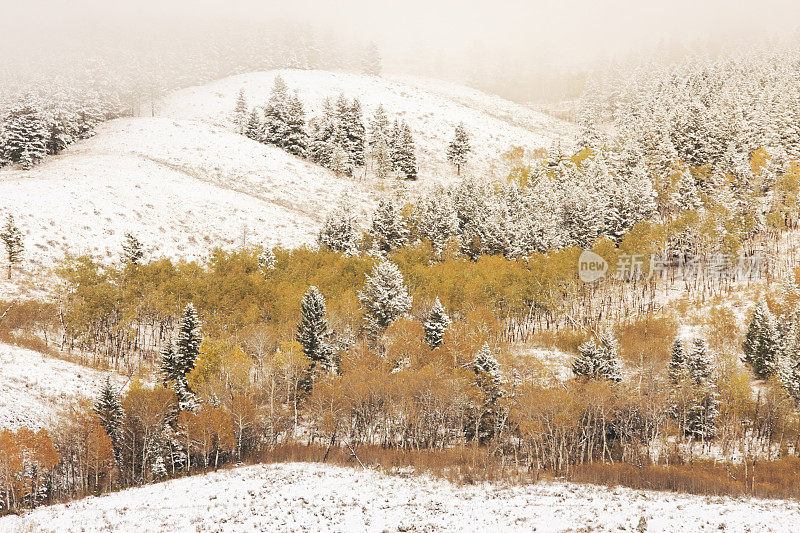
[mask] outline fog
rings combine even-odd
[[[125,57],[125,52],[152,57],[175,52],[171,48],[202,48],[203,41],[225,37],[224,48],[229,53],[246,54],[244,48],[269,39],[271,33],[282,32],[284,41],[298,35],[318,34],[321,46],[359,47],[373,40],[379,46],[385,71],[439,76],[489,88],[519,99],[575,91],[589,72],[609,64],[649,59],[674,60],[689,52],[717,55],[755,46],[796,44],[799,36],[800,4],[786,0],[745,1],[727,0],[664,1],[600,0],[524,1],[520,0],[480,1],[416,0],[382,2],[361,0],[273,2],[151,1],[74,1],[66,2],[1,0],[0,5],[0,52],[2,70],[19,75],[29,75],[111,50],[118,52],[114,57]]]

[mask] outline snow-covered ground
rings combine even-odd
[[[0,343],[0,429],[6,428],[13,429],[24,426],[33,429],[53,427],[53,417],[70,402],[81,397],[93,398],[108,375],[117,386],[123,386],[127,380],[118,374],[90,369],[81,365],[48,356],[38,352]]]
[[[324,98],[335,98],[341,93],[350,98],[359,97],[367,121],[378,105],[382,105],[389,115],[407,121],[414,134],[420,178],[417,186],[456,179],[455,170],[446,157],[447,145],[452,139],[454,127],[462,121],[470,133],[473,152],[465,172],[486,177],[496,174],[502,167],[500,155],[514,146],[547,149],[559,142],[566,146],[573,142],[575,128],[572,124],[535,112],[524,106],[456,84],[418,77],[378,77],[350,73],[310,70],[285,69],[236,75],[209,84],[177,91],[160,101],[156,107],[156,114],[172,118],[197,120],[230,127],[232,111],[239,91],[243,89],[250,107],[267,103],[276,76],[280,75],[291,90],[296,90],[304,104],[308,118],[320,114]]]
[[[794,532],[800,523],[800,504],[794,501],[756,500],[706,497],[562,483],[546,483],[524,486],[474,485],[460,486],[424,477],[401,478],[371,471],[313,464],[295,463],[244,467],[142,487],[65,504],[40,508],[22,515],[0,518],[0,530],[14,532],[167,531],[171,532],[314,531],[636,531],[641,524],[646,531],[757,531]]]

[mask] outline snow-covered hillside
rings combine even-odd
[[[484,176],[491,175],[500,163],[500,155],[513,146],[532,148],[549,148],[556,143],[568,144],[573,140],[574,126],[497,97],[458,85],[429,79],[408,77],[386,78],[339,72],[285,69],[265,72],[249,73],[230,77],[202,86],[188,88],[169,95],[156,105],[156,114],[172,118],[205,121],[230,127],[230,117],[238,92],[243,89],[250,106],[265,104],[268,99],[275,77],[280,74],[290,89],[297,91],[306,108],[307,116],[312,117],[320,113],[324,99],[343,93],[349,98],[359,97],[367,119],[378,105],[383,105],[388,114],[407,121],[414,133],[421,186],[433,182],[450,181],[456,177],[454,169],[446,159],[446,150],[456,125],[463,121],[472,137],[473,152],[466,172]]]
[[[149,531],[179,532],[212,531],[226,532],[255,531],[637,531],[694,531],[795,531],[800,519],[800,505],[796,502],[705,497],[557,483],[512,487],[489,485],[458,486],[421,477],[401,478],[368,471],[316,464],[279,464],[245,467],[162,483],[35,510],[21,516],[0,517],[0,530],[12,532],[33,531],[44,532],[141,531],[143,526]]]
[[[41,353],[0,343],[0,429],[6,428],[15,429],[23,426],[32,429],[37,429],[42,427],[51,428],[53,416],[73,400],[83,397],[93,398],[106,377],[110,377],[117,386],[122,386],[128,380],[117,374],[95,370],[73,363],[45,355]]]
[[[368,205],[365,188],[271,146],[266,146],[207,123],[156,118],[118,119],[101,125],[94,137],[80,142],[28,171],[0,171],[0,213],[12,212],[25,235],[26,255],[23,267],[32,272],[50,266],[67,254],[89,254],[109,260],[118,259],[125,232],[135,233],[154,255],[194,259],[206,255],[213,246],[233,247],[242,243],[293,246],[312,241],[326,212],[337,203],[333,199],[348,194]]]

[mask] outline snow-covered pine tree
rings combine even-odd
[[[393,321],[407,313],[411,309],[412,299],[405,285],[402,274],[396,265],[387,260],[383,260],[374,266],[358,296],[364,311],[364,329],[373,336],[377,336],[389,326]]]
[[[3,132],[3,150],[2,159],[12,163],[18,163],[25,169],[29,169],[47,155],[47,144],[49,133],[42,112],[33,103],[23,102],[10,110],[6,115],[0,128]]]
[[[289,108],[291,99],[288,88],[281,76],[276,76],[273,85],[268,103],[264,109],[264,119],[263,123],[264,133],[264,142],[283,148],[283,144],[288,136],[288,124],[290,112]]]
[[[419,237],[429,239],[438,257],[444,250],[447,240],[459,233],[459,220],[451,197],[443,187],[438,186],[429,194],[417,201],[413,215],[414,224]]]
[[[13,215],[9,213],[6,218],[6,222],[0,235],[0,239],[2,239],[4,243],[6,254],[6,258],[8,265],[8,279],[11,279],[12,271],[12,267],[21,261],[24,250],[23,238],[21,232],[17,226]]]
[[[394,169],[393,167],[390,148],[392,132],[388,117],[382,105],[379,105],[369,122],[367,141],[369,158],[371,159],[373,171],[376,177],[383,179],[390,175]]]
[[[502,384],[502,377],[499,365],[488,344],[484,343],[483,347],[475,356],[472,363],[472,368],[475,375],[475,383],[482,393],[482,405],[475,414],[473,423],[468,424],[466,431],[467,439],[476,438],[481,442],[485,442],[495,436],[499,416],[498,407],[498,402],[503,395]]]
[[[365,143],[366,135],[361,104],[358,98],[354,98],[347,110],[344,123],[347,134],[347,145],[351,160],[354,167],[363,167],[365,164]]]
[[[688,410],[686,432],[696,438],[705,439],[713,438],[716,434],[715,420],[719,413],[719,396],[716,384],[712,378],[712,361],[705,340],[701,339],[695,339],[692,344],[692,348],[687,355],[687,365],[691,378],[694,383],[694,393],[692,399],[692,404]]]
[[[777,369],[779,347],[774,318],[764,299],[761,299],[755,307],[743,344],[744,355],[743,361],[749,365],[758,379],[768,379]]]
[[[236,132],[240,134],[245,134],[248,122],[249,110],[243,87],[239,92],[237,98],[232,115],[232,121]]]
[[[407,123],[403,122],[399,139],[398,150],[399,154],[398,161],[395,166],[400,172],[404,179],[413,180],[417,180],[417,166],[413,136],[410,128]]]
[[[592,379],[607,379],[614,382],[622,381],[622,376],[618,366],[618,342],[610,333],[602,333],[597,342],[593,339],[582,344],[579,348],[579,354],[573,362],[572,368],[574,376]]]
[[[172,385],[178,398],[181,409],[192,410],[198,405],[186,377],[194,368],[203,338],[199,320],[195,309],[192,303],[187,303],[178,326],[178,333],[175,346],[169,345],[163,350],[160,367],[160,371],[165,385]]]
[[[344,199],[337,207],[328,214],[318,236],[318,243],[334,251],[340,252],[348,255],[352,255],[356,254],[358,250],[359,234],[360,233],[358,220],[353,206],[348,199]]]
[[[436,349],[442,344],[444,333],[451,322],[450,318],[446,312],[438,297],[437,298],[423,325],[425,333],[425,341],[432,349]]]
[[[276,260],[275,254],[272,248],[266,247],[259,253],[257,259],[259,268],[261,272],[265,274],[275,268],[275,264]]]
[[[122,425],[124,416],[124,412],[119,397],[119,392],[111,385],[109,377],[101,387],[98,399],[93,408],[93,410],[97,415],[102,426],[111,440],[115,460],[120,466],[122,458],[121,451],[122,433]]]
[[[244,130],[244,135],[249,138],[258,142],[262,142],[264,138],[264,134],[263,125],[258,111],[255,107],[248,115],[246,124]]]
[[[668,370],[668,376],[671,383],[676,384],[688,378],[687,357],[686,350],[683,341],[680,339],[675,339],[671,352],[671,355]]]
[[[136,236],[129,232],[125,234],[125,240],[123,243],[123,262],[129,264],[138,264],[141,259],[143,258],[144,254],[143,246]]]
[[[457,175],[460,175],[461,167],[467,165],[468,156],[471,150],[471,146],[469,140],[469,135],[464,124],[460,122],[456,127],[454,133],[454,138],[448,146],[447,153],[448,160],[457,167]]]
[[[289,99],[288,106],[288,114],[286,118],[286,136],[281,146],[288,152],[299,157],[305,157],[308,149],[309,139],[305,123],[305,113],[302,102],[296,93]]]
[[[390,251],[401,247],[408,243],[408,232],[406,221],[393,201],[389,199],[381,199],[373,215],[372,224],[370,230],[370,234],[373,242],[373,246],[381,253],[387,253]]]
[[[297,326],[296,340],[301,344],[304,355],[309,359],[310,364],[307,372],[301,383],[301,388],[307,392],[311,387],[314,380],[321,373],[333,371],[334,367],[332,348],[329,343],[330,332],[328,328],[325,299],[315,286],[310,286],[306,292],[301,302],[301,309],[300,320]]]
[[[365,51],[362,66],[362,73],[373,76],[381,76],[382,70],[382,63],[379,51],[377,46],[374,42],[370,42]]]

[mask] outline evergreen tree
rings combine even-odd
[[[592,339],[582,344],[579,348],[579,354],[572,366],[573,374],[577,377],[584,377],[590,379],[607,379],[614,382],[622,381],[622,376],[618,366],[618,343],[611,334],[605,333],[599,337],[599,343]]]
[[[701,339],[694,339],[690,353],[687,357],[687,366],[694,385],[694,393],[691,406],[687,414],[687,433],[702,440],[713,438],[716,434],[715,420],[719,413],[719,397],[716,385],[712,378],[712,364],[705,341]]]
[[[365,74],[373,76],[380,76],[382,72],[382,63],[379,51],[377,46],[374,42],[370,42],[366,49],[365,55],[363,59],[362,72]]]
[[[416,229],[419,237],[429,239],[437,255],[441,255],[448,240],[459,233],[459,219],[451,197],[440,185],[430,193],[416,203],[413,216]]]
[[[498,362],[491,352],[489,345],[485,343],[473,360],[472,367],[475,377],[475,383],[482,394],[482,404],[475,416],[475,422],[468,425],[466,429],[467,439],[476,438],[482,443],[494,438],[499,419],[499,409],[498,402],[503,395],[502,386],[502,378]]]
[[[363,114],[360,102],[356,97],[349,105],[346,109],[343,118],[343,122],[347,137],[346,146],[350,156],[351,161],[354,167],[363,167],[365,163],[365,141],[366,133],[363,118]]]
[[[125,233],[125,241],[123,244],[123,262],[131,264],[138,264],[144,255],[143,245],[132,233]]]
[[[276,76],[269,101],[264,111],[263,136],[265,142],[279,147],[294,155],[304,156],[308,147],[309,140],[305,127],[305,113],[298,95],[291,95],[287,86],[281,77]]]
[[[24,249],[22,234],[16,224],[12,214],[7,214],[6,223],[0,236],[4,243],[6,251],[6,257],[8,264],[8,279],[11,279],[13,265],[21,262]]]
[[[460,175],[461,167],[467,164],[468,155],[471,150],[469,139],[469,135],[463,123],[460,123],[455,129],[453,141],[448,145],[447,156],[449,161],[457,167],[457,175]]]
[[[274,269],[276,260],[275,254],[271,248],[264,248],[262,252],[258,256],[257,260],[258,260],[259,269],[265,274],[269,271]]]
[[[375,176],[382,179],[390,175],[394,169],[392,162],[390,145],[391,141],[392,133],[389,120],[383,107],[379,105],[369,123],[367,140],[369,157],[371,159]]]
[[[744,356],[743,361],[751,366],[758,379],[768,379],[777,369],[779,347],[774,318],[763,298],[756,304],[743,344]]]
[[[381,199],[374,213],[370,232],[373,242],[373,246],[380,252],[385,253],[403,246],[408,243],[408,230],[406,226],[406,222],[400,213],[393,201]]]
[[[240,89],[233,112],[232,119],[236,132],[240,134],[245,134],[246,132],[248,121],[248,106],[245,94],[244,89]]]
[[[409,126],[404,122],[401,127],[395,150],[397,154],[395,163],[395,167],[405,179],[412,180],[417,180],[417,167],[413,137]]]
[[[199,354],[201,344],[203,339],[200,324],[194,306],[190,302],[185,308],[179,325],[177,339],[174,347],[170,345],[162,352],[160,369],[165,385],[172,385],[178,398],[181,409],[192,410],[196,407],[196,401],[187,379],[188,374],[194,369],[195,362]]]
[[[364,287],[358,294],[364,312],[365,330],[375,337],[383,331],[396,319],[407,313],[411,307],[412,299],[404,283],[402,274],[397,266],[387,260],[383,260],[374,266],[371,273],[367,277]]]
[[[310,361],[310,365],[301,385],[302,390],[309,391],[313,381],[319,372],[331,372],[334,366],[332,355],[332,349],[328,342],[330,334],[327,320],[325,299],[315,286],[311,286],[306,292],[301,303],[301,313],[300,320],[297,326],[296,340],[301,344],[304,354]]]
[[[260,142],[262,142],[264,138],[263,126],[258,112],[255,108],[249,113],[244,130],[244,135],[253,140]]]
[[[288,108],[289,112],[287,119],[286,137],[281,146],[288,152],[299,157],[305,157],[308,149],[309,139],[305,124],[305,113],[302,102],[296,93],[290,99]]]
[[[346,198],[327,216],[318,236],[318,243],[334,251],[341,252],[351,256],[358,252],[359,230],[359,226],[353,206]]]
[[[25,169],[29,169],[47,155],[48,130],[45,120],[40,110],[32,104],[24,103],[11,109],[4,119],[0,128],[3,132],[2,159],[12,163],[18,163]]]
[[[439,348],[443,341],[443,336],[445,331],[451,322],[450,318],[446,313],[438,297],[437,297],[433,307],[423,325],[425,333],[425,342],[433,349]]]
[[[118,465],[121,465],[122,455],[122,428],[124,413],[119,397],[119,392],[111,385],[109,377],[107,378],[100,391],[99,397],[93,408],[99,419],[101,424],[111,440],[115,459]]]

